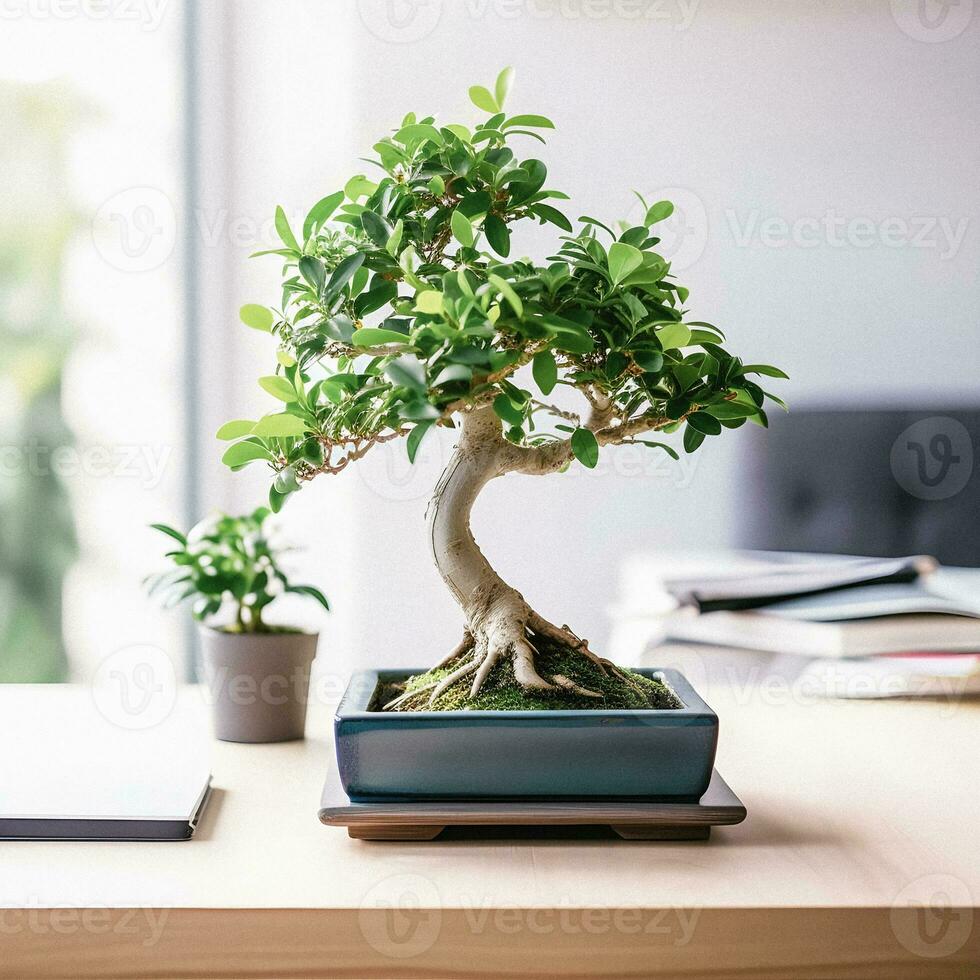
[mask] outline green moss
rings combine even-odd
[[[428,705],[429,691],[420,691],[418,698],[410,698],[399,706],[400,711],[511,710],[648,709],[668,709],[682,707],[681,702],[664,684],[620,667],[625,679],[610,671],[604,674],[598,666],[574,651],[554,645],[541,647],[535,666],[546,677],[563,674],[581,687],[601,693],[603,698],[594,698],[567,691],[532,693],[524,691],[515,680],[510,659],[504,657],[495,665],[475,699],[469,696],[472,674],[455,683],[440,696],[434,705]],[[379,710],[385,703],[410,690],[418,690],[446,677],[460,665],[456,663],[410,677],[402,683],[389,685],[378,691],[370,710]]]

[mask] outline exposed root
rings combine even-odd
[[[532,611],[528,621],[528,626],[536,633],[544,636],[560,644],[576,650],[585,656],[605,673],[610,662],[594,654],[588,647],[588,641],[580,638],[566,625],[560,628],[545,619],[537,613]]]
[[[383,705],[382,710],[385,711],[392,710],[407,701],[413,697],[438,686],[439,682],[433,682],[420,687],[407,691]]]
[[[470,697],[475,697],[481,689],[487,677],[503,651],[499,646],[485,650],[479,663],[479,668],[470,690]]]
[[[474,645],[474,640],[472,635],[469,630],[464,630],[463,638],[454,650],[434,666],[437,669],[445,667],[452,663],[464,655],[472,649]]]
[[[620,679],[639,690],[639,685],[628,672],[624,672],[617,666],[607,659],[596,655],[588,646],[588,641],[578,637],[566,624],[559,628],[532,610],[529,620],[529,626],[533,631],[582,654],[593,663],[605,674],[612,673]]]
[[[539,675],[535,668],[533,649],[527,640],[521,638],[514,646],[512,654],[514,675],[516,680],[525,691],[550,691],[555,689],[553,684],[551,684]]]
[[[603,698],[602,694],[582,687],[564,675],[554,674],[552,678],[554,684],[563,689],[583,696],[595,698]]]
[[[433,705],[441,694],[456,681],[461,679],[479,667],[479,661],[475,660],[471,660],[451,673],[436,685],[429,698],[429,704]]]
[[[608,681],[614,678],[642,697],[646,696],[643,679],[618,667],[589,649],[587,641],[579,637],[567,626],[558,627],[530,609],[518,593],[508,589],[491,591],[480,597],[459,645],[435,667],[446,675],[408,690],[385,703],[382,710],[433,710],[452,687],[456,692],[450,699],[459,704],[478,698],[498,666],[509,661],[507,671],[512,689],[520,689],[527,696],[559,697],[566,695],[600,701],[608,697]],[[455,687],[462,682],[469,688],[465,696]],[[500,680],[494,680],[493,691],[500,690]]]

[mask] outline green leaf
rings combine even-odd
[[[478,108],[491,113],[498,113],[500,108],[494,97],[485,86],[476,85],[469,88],[469,97],[473,104]]]
[[[225,441],[238,439],[250,434],[256,422],[252,420],[235,420],[226,423],[220,427],[216,434],[217,439]]]
[[[245,304],[240,309],[240,319],[245,325],[257,330],[265,332],[270,332],[274,321],[274,316],[272,311],[265,307],[257,304]]]
[[[286,246],[297,251],[301,251],[301,248],[292,231],[284,211],[281,206],[277,206],[275,214],[275,227],[279,236]]]
[[[492,273],[488,275],[488,281],[502,294],[518,317],[523,317],[524,308],[522,302],[517,294],[509,284],[497,274]]]
[[[415,398],[400,405],[398,409],[400,417],[406,420],[419,422],[440,419],[440,411],[423,398]]]
[[[691,426],[687,425],[684,432],[683,441],[684,450],[688,453],[692,453],[698,449],[704,440],[705,436],[702,432]]]
[[[471,381],[473,372],[470,366],[463,364],[451,364],[443,368],[435,378],[432,383],[432,387],[438,387],[446,384]]]
[[[613,230],[607,226],[607,225],[595,218],[587,215],[581,215],[578,220],[586,225],[593,225],[604,229],[615,241],[617,237]]]
[[[294,492],[300,488],[296,473],[294,466],[290,465],[280,470],[276,475],[274,483],[275,489],[280,493],[284,495]]]
[[[557,384],[558,374],[557,365],[553,354],[548,350],[540,352],[534,356],[532,364],[532,373],[535,381],[542,393],[547,396],[551,393]]]
[[[733,401],[726,401],[706,407],[705,411],[714,417],[721,420],[729,420],[747,418],[757,414],[757,407],[753,405],[748,405]]]
[[[650,226],[671,216],[674,210],[674,206],[670,201],[662,200],[654,204],[647,210],[645,218],[645,225]]]
[[[415,302],[415,309],[419,312],[431,315],[439,315],[444,311],[443,299],[443,295],[439,290],[431,289],[427,289],[417,294]]]
[[[290,258],[294,259],[299,257],[299,250],[284,248],[277,248],[275,249],[268,249],[260,250],[250,253],[249,258],[253,258],[268,255],[278,255],[286,258]]]
[[[345,195],[343,191],[338,191],[321,199],[311,208],[304,221],[303,232],[304,240],[310,239],[311,235],[319,231],[322,225],[331,217],[338,206],[343,202]]]
[[[186,546],[187,540],[183,534],[168,525],[160,523],[154,523],[149,526],[159,531],[179,542],[182,546]]]
[[[347,284],[364,262],[364,252],[356,251],[340,262],[332,274],[324,290],[324,296],[329,297],[334,295]]]
[[[312,598],[320,604],[325,610],[329,611],[330,607],[327,599],[321,591],[312,586],[304,585],[290,585],[284,589],[288,593],[296,594],[306,596]]]
[[[229,467],[236,468],[257,460],[271,461],[273,457],[269,450],[255,442],[249,441],[243,441],[229,447],[222,457],[222,462]]]
[[[395,384],[402,385],[424,392],[426,387],[424,365],[415,357],[411,355],[403,355],[385,366],[385,373]]]
[[[567,217],[557,209],[549,205],[542,203],[537,203],[529,208],[530,211],[546,221],[550,222],[570,233],[573,231],[573,226]]]
[[[515,406],[509,397],[505,394],[501,393],[494,398],[493,408],[496,415],[504,421],[513,426],[522,426],[524,422],[524,412]]]
[[[265,391],[274,397],[284,402],[294,402],[298,401],[298,394],[291,384],[284,378],[277,375],[261,377],[258,383]]]
[[[718,435],[721,431],[721,424],[715,417],[702,411],[700,411],[688,416],[687,420],[688,426],[706,435]]]
[[[454,237],[465,247],[472,247],[474,243],[475,237],[473,227],[471,222],[459,209],[455,209],[452,213],[450,220],[450,226]]]
[[[298,263],[299,270],[303,277],[313,288],[318,298],[322,293],[326,278],[326,271],[322,262],[318,259],[308,256],[303,256]]]
[[[410,345],[410,338],[406,335],[393,330],[382,328],[362,328],[355,331],[351,341],[354,346],[366,348],[383,347],[391,344]]]
[[[279,492],[274,485],[270,487],[269,496],[269,502],[270,508],[273,513],[278,513],[281,511],[287,496],[287,495]]]
[[[410,462],[414,463],[419,448],[425,436],[434,424],[434,420],[427,420],[417,423],[407,437],[407,452]]]
[[[359,198],[369,196],[376,190],[377,185],[368,179],[363,175],[359,174],[351,178],[345,186],[344,190],[346,197],[353,201],[357,201]]]
[[[460,202],[458,206],[459,211],[472,222],[481,216],[486,214],[490,208],[492,202],[488,191],[478,191],[466,195]]]
[[[404,221],[400,217],[396,222],[394,229],[385,247],[386,252],[394,258],[397,254],[404,232]]]
[[[510,249],[510,232],[507,224],[496,215],[490,214],[485,219],[483,228],[490,246],[502,257],[508,257]]]
[[[252,431],[254,435],[262,437],[286,437],[303,435],[306,430],[306,425],[299,417],[286,413],[274,413],[265,416],[258,421]]]
[[[664,350],[680,348],[686,346],[690,341],[690,330],[688,326],[682,323],[678,322],[676,323],[671,323],[657,329],[656,334]]]
[[[632,272],[638,268],[643,263],[643,253],[634,246],[621,242],[615,242],[608,248],[608,265],[610,279],[613,285],[618,285]]]
[[[466,143],[472,143],[472,138],[469,129],[461,124],[450,124],[442,128],[451,132],[463,142]]]
[[[632,357],[635,363],[645,372],[654,374],[658,373],[662,370],[664,363],[664,359],[663,354],[658,351],[632,351]]]
[[[440,175],[434,175],[428,182],[428,188],[431,194],[437,197],[442,195],[445,191],[445,181]]]
[[[397,295],[397,285],[393,282],[376,276],[372,287],[369,291],[358,296],[354,304],[354,312],[359,319],[367,315],[394,301]]]
[[[374,211],[366,210],[361,216],[361,223],[365,232],[376,246],[385,247],[394,230],[385,219]]]
[[[551,120],[544,116],[532,114],[524,114],[511,117],[504,122],[501,128],[505,129],[517,126],[524,127],[554,129],[555,125]]]
[[[284,367],[291,367],[295,366],[297,362],[295,358],[285,350],[279,349],[276,354],[277,361]]]
[[[574,455],[585,467],[592,469],[597,465],[599,457],[599,446],[594,433],[587,429],[579,427],[571,435],[571,448]]]
[[[514,68],[507,66],[499,74],[496,80],[495,87],[495,102],[499,109],[503,108],[513,80],[514,72]]]
[[[595,342],[586,327],[572,320],[552,314],[545,314],[542,318],[543,324],[556,335],[555,345],[558,349],[572,353],[586,354],[595,349]]]
[[[679,460],[679,455],[675,449],[666,443],[640,439],[635,440],[635,442],[651,448],[658,448],[662,449],[675,460]]]
[[[442,146],[445,142],[442,135],[432,124],[415,123],[404,126],[395,133],[394,140],[406,146],[417,147],[427,139],[437,146]]]
[[[789,379],[789,375],[784,372],[780,369],[770,365],[760,364],[749,364],[742,367],[742,374],[747,374],[752,373],[780,379]]]

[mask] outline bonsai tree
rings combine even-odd
[[[615,668],[572,631],[543,617],[489,565],[470,531],[470,512],[486,483],[510,473],[550,476],[576,464],[595,468],[601,447],[634,443],[678,457],[673,447],[650,437],[683,429],[683,449],[690,454],[707,439],[749,421],[766,426],[766,393],[753,376],[786,377],[769,365],[746,364],[725,349],[723,332],[708,322],[685,320],[688,292],[672,275],[655,229],[674,210],[668,201],[644,202],[644,220],[615,230],[592,216],[580,217],[578,231],[557,205],[568,195],[548,187],[545,163],[517,152],[554,126],[544,116],[503,111],[513,72],[505,68],[492,91],[475,85],[468,94],[485,117],[473,128],[409,114],[373,147],[378,180],[359,174],[312,206],[298,235],[279,207],[274,221],[283,246],[270,251],[285,260],[281,302],[276,309],[250,304],[240,311],[245,325],[274,334],[279,346],[276,371],[258,382],[281,406],[261,419],[229,422],[217,434],[231,444],[223,458],[234,470],[258,460],[272,469],[271,508],[278,511],[287,496],[322,474],[338,473],[380,444],[403,437],[411,461],[428,432],[440,426],[457,430],[457,447],[431,498],[428,518],[434,561],[466,620],[461,642],[431,674],[411,680],[391,708],[485,706],[477,697],[493,673],[496,687],[520,695],[510,706],[594,705],[619,689],[647,694],[637,675]],[[562,234],[544,262],[512,255],[512,230],[520,221],[552,225]],[[559,387],[575,389],[582,409],[571,411],[548,401]]]
[[[219,515],[201,522],[186,535],[165,524],[150,525],[177,543],[165,554],[174,567],[148,578],[145,583],[149,594],[160,596],[165,607],[173,607],[186,600],[193,600],[192,612],[195,620],[204,621],[216,615],[229,603],[235,610],[234,620],[224,631],[243,634],[290,632],[264,622],[263,612],[279,594],[291,593],[311,597],[329,611],[329,604],[322,592],[312,586],[292,584],[279,567],[277,552],[270,544],[263,528],[270,511],[267,507],[261,507],[244,516]]]

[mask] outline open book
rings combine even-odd
[[[666,619],[666,635],[673,639],[816,657],[852,657],[904,653],[959,652],[980,652],[980,600],[974,595],[941,587],[933,574],[918,575],[913,581],[841,586],[745,609],[724,608],[701,613],[695,608],[683,608]]]
[[[837,592],[860,586],[911,583],[935,570],[938,564],[929,556],[915,556],[893,559],[886,559],[788,555],[780,556],[773,554],[756,569],[747,573],[735,567],[688,579],[676,578],[665,581],[666,590],[682,605],[691,605],[704,612],[758,608],[789,599]]]

